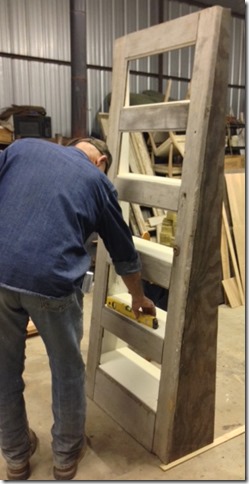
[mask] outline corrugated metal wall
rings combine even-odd
[[[87,7],[88,47],[87,53],[88,65],[112,66],[112,47],[114,39],[132,32],[146,28],[159,22],[159,2],[152,0],[88,0]],[[95,69],[88,69],[89,101],[89,123],[94,133],[98,132],[98,124],[95,118],[97,110],[105,111],[109,108],[105,100],[106,96],[111,90],[111,72],[96,71]],[[182,49],[181,51],[169,53],[163,56],[164,75],[169,76],[190,78],[193,58],[193,49]],[[131,92],[140,93],[146,90],[159,91],[158,78],[144,75],[131,75],[130,80]],[[174,1],[164,0],[164,15],[163,22],[199,10],[196,8]],[[157,74],[159,67],[158,55],[132,62],[130,67],[131,71]],[[186,94],[187,88],[187,82],[172,81],[171,97],[175,99],[183,98]],[[167,81],[165,78],[161,92],[165,92]],[[96,32],[98,32],[98,48],[93,48],[96,44]]]
[[[71,86],[70,53],[70,0],[0,0],[0,109],[15,104],[29,104],[43,106],[52,118],[53,135],[59,132],[65,136],[71,136]],[[106,96],[111,90],[112,49],[114,40],[118,37],[156,24],[160,21],[159,2],[155,0],[86,0],[88,85],[88,119],[89,133],[97,134],[99,127],[96,118],[97,111],[107,109]],[[245,112],[245,20],[233,17],[231,28],[231,47],[229,84],[234,86],[229,88],[228,99],[228,113],[231,109],[238,118],[241,111]],[[184,98],[187,90],[187,81],[190,77],[194,52],[193,47],[163,55],[163,75],[173,78],[171,97],[177,99]],[[145,74],[131,76],[131,91],[137,93],[147,90],[158,91],[159,87],[157,76],[147,76],[146,73],[158,74],[159,64],[158,56],[132,62],[131,69]],[[198,8],[173,0],[163,0],[163,22],[198,10]],[[165,91],[167,81],[165,77],[160,90]],[[42,63],[38,58],[43,59]]]
[[[58,133],[70,135],[71,131],[71,91],[70,66],[62,62],[70,63],[70,31],[69,0],[0,0],[0,52],[5,55],[0,56],[0,108],[5,108],[12,104],[25,105],[37,105],[45,107],[48,115],[52,117],[52,124],[53,134]],[[38,60],[30,60],[29,57],[45,59],[43,63]],[[14,59],[14,55],[23,57]],[[14,54],[9,58],[7,54]]]

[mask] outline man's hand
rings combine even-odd
[[[123,275],[122,278],[128,289],[128,290],[132,297],[132,309],[136,318],[138,318],[141,313],[148,314],[153,315],[151,316],[156,316],[156,308],[152,300],[146,297],[144,294],[141,277],[141,272],[137,272],[131,274]]]
[[[135,298],[137,297],[132,297],[132,306],[131,306],[136,318],[138,318],[141,313],[144,314],[149,314],[153,316],[156,316],[156,308],[152,300],[151,300],[145,296],[141,296],[143,297]]]

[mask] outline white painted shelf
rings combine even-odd
[[[134,395],[153,411],[156,413],[158,396],[160,376],[161,370],[154,365],[138,355],[128,347],[124,347],[102,354],[101,358],[100,369],[126,389],[126,390]]]

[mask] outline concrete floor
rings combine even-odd
[[[85,458],[81,461],[75,480],[117,481],[122,480],[159,480],[163,481],[186,480],[245,480],[245,433],[240,435],[193,458],[167,471],[163,471],[160,467],[161,462],[156,456],[148,452],[130,436],[124,431],[93,402],[88,400],[87,427],[87,433],[91,440],[91,448],[88,448]],[[244,307],[232,309],[222,304],[219,308],[218,358],[217,377],[215,438],[222,436],[245,424],[245,312]],[[40,337],[36,335],[28,338],[27,342],[25,378],[26,385],[25,394],[27,408],[30,424],[39,436],[40,442],[39,448],[31,459],[32,473],[30,480],[53,480],[50,430],[52,423],[50,387],[50,372],[44,346]],[[88,294],[85,298],[85,334],[82,346],[85,361],[87,353],[92,300],[92,295]],[[0,479],[5,480],[5,463],[0,456]]]

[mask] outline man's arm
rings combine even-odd
[[[1,151],[0,152],[0,174],[1,172],[1,171],[4,166],[5,160],[6,162],[7,154],[7,147],[5,150]]]
[[[154,316],[156,315],[156,309],[153,301],[145,296],[141,276],[141,265],[139,257],[134,245],[130,230],[123,218],[121,209],[118,203],[116,192],[112,190],[109,194],[109,200],[101,214],[100,223],[97,230],[103,241],[111,257],[117,274],[120,275],[128,290],[132,297],[132,309],[137,319],[141,311]]]
[[[154,303],[148,298],[144,294],[142,282],[141,277],[141,273],[139,272],[125,275],[121,276],[123,281],[128,289],[128,290],[132,297],[132,309],[134,313],[137,319],[141,313],[141,312],[155,316],[156,316],[156,309]]]

